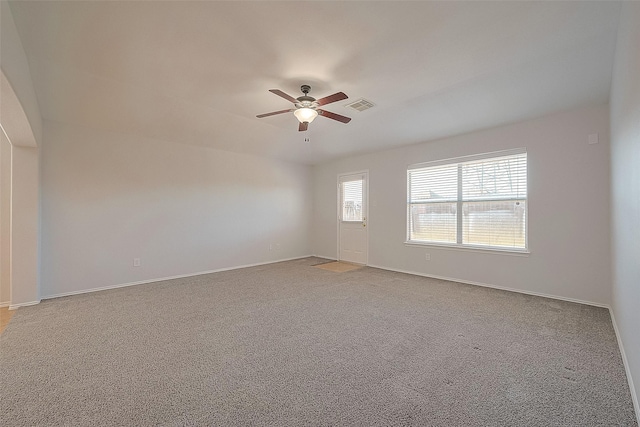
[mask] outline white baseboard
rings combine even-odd
[[[637,394],[635,389],[633,380],[624,348],[624,347],[615,318],[613,310],[609,308],[611,318],[623,362],[624,365],[633,403],[637,420],[640,426],[640,406]]]
[[[537,292],[518,289],[483,283],[455,278],[434,275],[411,271],[403,270],[368,264],[369,268],[370,267],[402,273],[415,275],[437,279],[485,287],[491,288],[524,294],[543,297],[553,299],[583,304],[609,309],[609,305],[587,301],[566,297],[548,294]]]
[[[30,306],[39,304],[42,301],[40,300],[35,300],[37,301],[32,301],[23,303],[13,304],[9,304],[9,310],[14,310],[19,308],[22,307]]]
[[[336,260],[338,259],[334,256],[330,256],[324,255],[313,254],[315,255],[310,255],[312,256],[320,258],[328,259],[332,260]]]
[[[86,289],[43,296],[40,298],[45,299],[50,299],[88,293],[139,285],[168,280],[184,278],[207,274],[219,272],[239,269],[288,261],[306,258],[314,255],[306,255],[304,256],[296,257],[263,262],[236,266],[204,271],[166,277],[157,278],[139,281],[112,285],[101,287]]]
[[[8,307],[10,306],[10,302],[0,302],[0,308]]]

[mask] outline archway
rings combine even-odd
[[[24,110],[3,70],[0,76],[0,144],[0,191],[0,305],[8,305],[11,310],[22,306],[39,303],[38,268],[39,216],[39,153],[35,137]]]

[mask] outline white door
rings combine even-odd
[[[368,210],[367,197],[368,191],[367,187],[368,179],[368,172],[361,172],[347,175],[340,175],[338,178],[339,202],[338,235],[339,249],[338,247],[339,260],[349,262],[360,264],[367,264],[367,253],[368,241],[367,218]]]

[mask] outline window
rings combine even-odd
[[[407,233],[408,243],[421,243],[514,250],[527,250],[527,153],[522,149],[409,166],[407,173]]]
[[[355,221],[359,222],[363,221],[363,215],[362,211],[363,201],[363,178],[358,178],[360,179],[340,182],[342,191],[341,193],[342,215],[341,217],[342,221]]]

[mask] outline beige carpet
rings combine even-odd
[[[356,270],[361,268],[364,266],[360,265],[338,261],[330,262],[315,265],[314,267],[329,271],[337,272],[341,273]]]
[[[55,299],[17,310],[0,339],[0,423],[4,426],[521,426],[636,426],[629,389],[608,310],[595,307],[426,278],[365,267],[339,274],[312,266],[324,260],[311,258]]]

